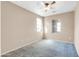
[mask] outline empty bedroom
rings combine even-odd
[[[78,57],[79,55],[79,1],[0,1],[0,14],[1,12],[0,18],[1,16],[0,22],[1,20],[0,29],[1,34],[0,36],[1,38],[0,43],[1,41],[0,48],[0,53],[1,57]]]

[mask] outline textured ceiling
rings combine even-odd
[[[25,8],[25,9],[30,11],[41,16],[45,16],[44,17],[56,14],[67,12],[73,11],[74,10],[77,3],[78,2],[72,1],[56,1],[55,8],[51,9],[47,12],[45,12],[43,8],[41,3],[43,2],[41,1],[10,1],[13,3],[23,8]]]

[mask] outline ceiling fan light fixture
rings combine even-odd
[[[49,2],[50,1],[46,2],[42,1],[44,2],[42,3],[44,11],[46,12],[51,9],[55,7],[56,6],[54,6],[56,2],[55,1],[51,2],[53,1]]]

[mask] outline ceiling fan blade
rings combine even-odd
[[[50,4],[55,4],[57,2],[54,1]]]

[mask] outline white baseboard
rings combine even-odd
[[[32,44],[41,40],[42,40],[41,38],[40,40],[36,40],[31,42],[29,42],[26,44],[16,48],[10,50],[3,53],[0,54],[3,55],[10,52],[18,49],[28,45]]]
[[[56,39],[51,39],[50,37],[50,40],[58,41],[66,43],[74,44],[74,42],[71,42],[62,40]]]
[[[76,46],[75,44],[75,48],[78,55],[79,57],[79,54]]]

